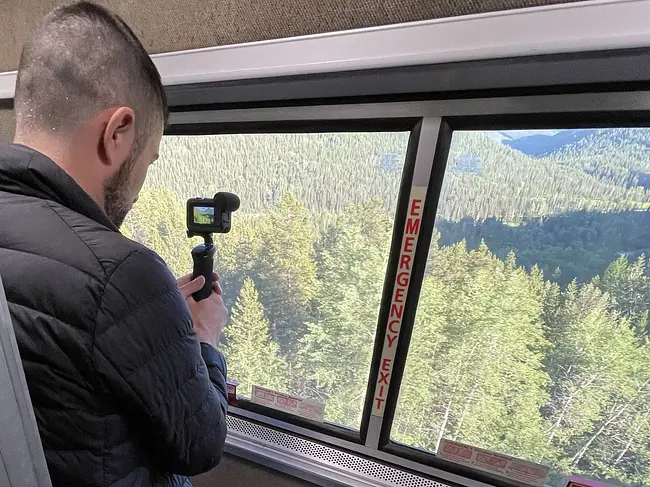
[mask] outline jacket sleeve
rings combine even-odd
[[[146,453],[162,471],[190,476],[205,472],[217,465],[222,455],[226,432],[227,395],[225,362],[222,355],[212,346],[200,343],[193,328],[190,312],[184,299],[177,289],[175,279],[162,260],[155,253],[145,250],[137,250],[131,254],[114,270],[106,287],[98,313],[93,344],[93,362],[99,385],[134,422],[146,436],[143,440],[148,449]]]

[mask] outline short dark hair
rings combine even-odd
[[[66,132],[73,130],[102,110],[114,106],[128,106],[135,110],[137,145],[144,144],[150,135],[154,123],[159,122],[166,126],[169,115],[166,96],[158,70],[139,40],[128,25],[116,14],[94,3],[83,1],[59,7],[49,13],[37,27],[23,49],[19,65],[14,103],[18,131],[44,130]]]

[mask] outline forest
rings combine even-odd
[[[543,151],[538,140],[513,144],[485,131],[454,133],[392,433],[393,441],[434,452],[443,437],[551,465],[550,486],[559,487],[566,475],[577,474],[628,487],[650,486],[650,344],[648,340],[650,285],[647,257],[650,238],[650,193],[640,182],[650,171],[650,129],[597,129],[576,137],[554,138]],[[217,236],[215,266],[221,277],[225,303],[232,312],[220,345],[228,360],[229,378],[239,381],[238,393],[248,396],[253,383],[324,402],[326,420],[356,430],[360,423],[409,133],[300,133],[164,137],[159,161],[150,169],[147,182],[121,231],[160,254],[176,276],[191,270],[191,250],[201,239],[185,237],[185,200],[229,190],[243,200],[229,234]]]

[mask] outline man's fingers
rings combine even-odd
[[[198,276],[195,280],[191,280],[191,281],[183,285],[179,286],[179,290],[184,297],[186,298],[198,291],[202,288],[205,282],[205,278],[202,276]]]
[[[177,279],[177,286],[185,298],[201,289],[204,284],[204,280],[203,276],[199,276],[194,280],[192,280],[192,274],[188,274]],[[212,287],[217,294],[222,295],[222,290],[218,282],[220,278],[216,272],[212,272]]]
[[[192,280],[192,275],[191,273],[183,276],[179,278],[177,278],[177,287],[181,288],[179,287],[189,284]]]
[[[215,280],[213,280],[212,286],[215,292],[219,295],[223,294],[222,293],[222,290],[220,284]]]
[[[177,285],[180,286],[185,285],[192,281],[192,274],[190,273],[178,278],[177,279]],[[220,277],[216,272],[212,272],[212,279],[213,281],[217,281],[221,278]]]
[[[215,272],[213,272],[212,276],[213,282],[212,287],[214,290],[218,295],[222,295],[222,289],[219,283],[218,284],[219,278],[220,280],[219,275]]]

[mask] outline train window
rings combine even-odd
[[[216,237],[215,269],[220,273],[226,303],[231,312],[230,322],[224,332],[222,348],[228,360],[229,379],[238,381],[238,395],[250,397],[253,384],[325,403],[325,420],[357,430],[360,426],[395,213],[410,132],[358,132],[354,133],[307,133],[164,136],[160,161],[153,166],[138,201],[124,225],[124,233],[159,252],[177,276],[191,269],[190,249],[201,240],[185,237],[184,202],[189,197],[211,197],[218,191],[231,191],[241,197],[241,209],[234,214],[231,233]]]
[[[551,466],[549,486],[560,487],[569,473],[614,482],[618,485],[648,485],[650,481],[650,409],[650,347],[648,340],[650,304],[650,243],[650,129],[643,128],[563,130],[466,131],[453,134],[430,250],[391,434],[392,441],[436,453],[442,440],[454,440]]]

